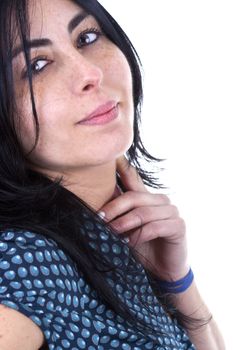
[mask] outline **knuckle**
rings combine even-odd
[[[138,207],[140,208],[135,208],[134,212],[137,217],[142,221],[143,221],[143,217],[145,217],[148,212],[150,208],[144,207]]]
[[[185,234],[186,228],[186,224],[184,219],[179,217],[177,220],[177,223],[180,230],[182,232]]]
[[[159,198],[162,203],[166,204],[170,204],[171,203],[169,197],[167,195],[163,194],[159,194]]]
[[[137,197],[137,193],[134,191],[129,190],[129,191],[122,193],[122,195],[124,198],[124,200],[127,200],[129,202],[133,202]]]
[[[179,216],[179,211],[177,207],[178,206],[172,205],[170,205],[172,215],[175,216],[179,217],[177,216]]]

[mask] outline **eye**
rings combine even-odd
[[[30,66],[31,72],[33,76],[36,75],[40,74],[43,70],[48,64],[48,58],[46,57],[38,57],[32,61],[31,65]],[[22,77],[23,79],[27,78],[28,74],[28,70],[26,68],[26,71],[22,73]]]
[[[31,68],[33,74],[38,74],[39,72],[43,70],[46,65],[47,64],[45,64],[47,60],[44,58],[40,58],[38,59],[37,59],[32,63]]]
[[[102,32],[97,28],[89,28],[87,29],[81,33],[80,34],[78,37],[77,43],[78,48],[89,45],[93,43],[98,40],[98,39],[102,34]]]

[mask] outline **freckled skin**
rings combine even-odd
[[[94,17],[89,16],[69,34],[67,28],[68,24],[73,17],[83,10],[71,1],[63,0],[30,0],[29,15],[31,24],[30,33],[31,39],[38,38],[49,38],[52,42],[52,46],[47,46],[31,49],[31,60],[40,58],[39,65],[44,67],[40,74],[34,76],[33,83],[34,93],[40,128],[40,134],[37,146],[28,159],[29,166],[53,179],[63,175],[63,185],[68,189],[80,197],[90,205],[98,209],[112,197],[116,184],[116,160],[128,150],[133,140],[133,118],[134,114],[132,90],[132,78],[130,68],[124,55],[118,48],[103,35],[89,45],[76,47],[82,32],[93,27],[100,29]],[[26,154],[31,150],[35,140],[35,132],[29,90],[27,81],[20,78],[22,71],[26,69],[23,54],[18,56],[14,63],[15,81],[15,87],[20,123],[18,134]],[[98,107],[111,100],[118,102],[119,112],[118,118],[107,124],[100,126],[87,126],[75,124]],[[46,60],[41,60],[41,56],[46,56]]]
[[[41,5],[35,2],[32,12],[36,10],[37,16],[32,17],[31,38],[45,37],[53,40],[53,46],[35,49],[32,50],[32,57],[39,55],[46,55],[51,62],[40,75],[36,76],[33,82],[36,104],[40,126],[40,138],[36,149],[30,157],[30,161],[37,169],[41,169],[47,173],[58,174],[62,171],[74,173],[88,167],[104,164],[111,162],[126,151],[130,147],[133,137],[133,117],[132,80],[129,66],[122,52],[104,36],[94,43],[81,49],[77,49],[75,40],[81,31],[89,27],[98,26],[96,20],[90,16],[82,22],[80,26],[70,35],[67,30],[67,24],[74,15],[81,10],[76,4],[62,0],[51,1],[41,0]],[[22,143],[25,151],[31,150],[34,140],[34,134],[30,98],[26,81],[20,81],[16,87],[16,91],[26,90],[25,98],[19,95],[18,102],[20,114],[22,118]],[[100,105],[110,100],[116,100],[119,104],[119,118],[105,126],[92,127],[75,124]],[[43,24],[41,27],[40,6],[43,7]]]

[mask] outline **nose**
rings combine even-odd
[[[71,68],[71,78],[70,80],[72,93],[80,95],[90,93],[99,88],[102,82],[103,78],[103,73],[101,67],[95,62],[89,58],[86,57],[81,54],[76,52],[70,60],[69,64]]]

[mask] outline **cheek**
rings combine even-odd
[[[25,153],[27,153],[31,150],[34,145],[36,137],[34,118],[32,111],[31,103],[30,98],[26,98],[24,94],[24,97],[20,98],[21,99],[16,99],[17,105],[17,114],[15,117],[16,130],[19,141],[21,144]]]
[[[105,62],[104,67],[103,65],[104,77],[103,86],[106,88],[110,88],[110,94],[112,90],[114,92],[120,95],[116,95],[120,99],[124,114],[128,120],[132,129],[133,127],[134,112],[133,91],[133,85],[131,69],[127,60],[123,53],[115,46],[113,46],[113,50],[103,57],[102,58],[102,62]]]
[[[107,59],[107,63],[106,67],[108,74],[108,76],[113,79],[117,87],[121,87],[125,90],[127,90],[129,94],[132,94],[132,77],[130,68],[128,62],[122,52],[118,49],[117,48],[115,55],[110,58],[112,59]]]
[[[29,85],[26,81],[22,82],[16,77],[14,81],[14,92],[15,96],[16,108],[15,122],[17,135],[19,140],[22,145],[26,153],[33,147],[35,140],[35,136],[34,119],[32,111],[32,105],[30,96],[29,91]]]
[[[129,64],[126,58],[120,49],[115,45],[111,42],[107,41],[109,42],[101,49],[100,49],[95,57],[92,57],[93,63],[99,65],[103,72],[103,85],[110,83],[112,88],[120,88],[125,90],[124,93],[127,92],[127,95],[132,95],[132,76]]]

